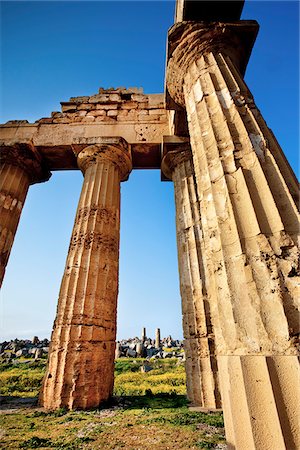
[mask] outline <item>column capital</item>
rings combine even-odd
[[[126,180],[132,169],[132,162],[130,145],[128,144],[126,140],[121,137],[100,137],[93,139],[94,142],[80,150],[77,156],[77,160],[78,166],[84,174],[88,167],[102,160],[109,161],[118,167],[121,181]]]
[[[240,21],[228,23],[216,22],[189,22],[176,23],[169,31],[168,36],[167,69],[166,74],[166,84],[167,88],[166,97],[167,109],[174,109],[174,104],[172,108],[172,100],[181,107],[185,106],[183,91],[184,78],[191,65],[201,57],[210,52],[220,52],[229,55],[239,70],[244,74],[259,27],[257,21]]]
[[[16,166],[24,170],[27,174],[29,178],[30,184],[33,184],[41,182],[48,181],[51,176],[51,173],[46,166],[42,158],[42,157],[31,142],[24,143],[20,142],[12,142],[10,143],[0,143],[0,155],[1,163],[13,166]]]
[[[190,144],[189,142],[182,142],[182,143],[172,147],[172,146],[164,148],[163,151],[164,156],[163,156],[161,164],[161,169],[163,173],[168,179],[172,180],[174,171],[177,166],[182,163],[186,161],[192,161],[192,156]]]

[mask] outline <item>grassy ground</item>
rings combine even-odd
[[[123,395],[145,395],[146,393],[159,394],[165,393],[170,394],[186,395],[185,378],[185,370],[183,364],[178,364],[178,360],[174,358],[163,360],[154,360],[151,364],[153,370],[147,373],[141,373],[140,369],[143,363],[144,359],[121,359],[116,361],[115,368],[116,377],[115,375],[114,394],[118,396]]]
[[[176,359],[159,360],[153,362],[153,370],[147,373],[139,372],[143,361],[138,359],[132,360],[125,359],[116,361],[115,396],[112,402],[101,409],[86,412],[59,410],[49,414],[34,404],[45,368],[45,361],[30,365],[23,363],[15,367],[0,367],[0,386],[2,395],[8,396],[2,406],[0,436],[0,449],[30,449],[34,448],[45,449],[99,449],[116,450],[120,449],[135,450],[171,450],[225,448],[222,415],[217,413],[213,414],[196,413],[188,410],[184,384],[185,380],[184,367],[178,364]],[[32,402],[32,406],[24,405],[22,401]]]
[[[46,360],[34,361],[27,363],[21,361],[18,365],[6,364],[0,364],[0,395],[5,396],[32,397],[37,397],[40,388],[42,379],[44,375],[46,364]]]

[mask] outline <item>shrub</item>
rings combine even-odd
[[[40,438],[36,436],[34,436],[20,444],[20,448],[28,449],[46,447],[52,447],[52,444],[50,439],[46,438]]]

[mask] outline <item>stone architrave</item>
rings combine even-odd
[[[298,352],[296,342],[299,331],[299,283],[298,249],[299,217],[296,205],[298,201],[298,187],[294,176],[276,140],[264,121],[242,76],[258,29],[256,21],[240,21],[233,23],[183,22],[172,27],[169,33],[169,48],[167,72],[167,90],[177,107],[186,108],[200,210],[200,218],[205,250],[205,263],[212,267],[214,291],[211,313],[218,318],[218,327],[214,331],[228,448],[242,450],[291,450],[300,448],[300,384]]]
[[[49,356],[49,361],[40,396],[40,402],[47,410],[61,407],[86,409],[96,407],[111,396],[113,388],[116,329],[116,317],[118,284],[120,217],[120,182],[126,179],[132,167],[130,149],[124,138],[97,138],[97,144],[86,147],[77,155],[78,165],[84,175],[84,181],[77,211],[59,297],[57,312],[52,335]]]
[[[165,175],[174,182],[176,213],[176,221],[178,260],[183,319],[184,347],[186,355],[186,375],[187,395],[192,407],[204,409],[217,409],[221,407],[221,403],[215,350],[213,326],[211,318],[211,282],[210,266],[206,264],[204,242],[201,238],[202,234],[199,207],[199,202],[195,180],[191,151],[189,143],[179,145],[179,149],[168,151],[162,161],[162,170]]]
[[[0,157],[1,161],[0,170],[0,287],[2,284],[6,267],[20,218],[27,194],[30,185],[48,180],[51,174],[45,166],[40,155],[31,143],[9,143],[4,144],[0,144]]]

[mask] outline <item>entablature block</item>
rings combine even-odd
[[[31,143],[40,153],[50,170],[57,170],[78,169],[75,155],[73,150],[75,145],[82,139],[96,142],[98,137],[119,136],[125,139],[131,146],[133,165],[133,169],[160,168],[161,154],[160,146],[164,135],[169,135],[169,123],[164,104],[164,94],[143,94],[142,88],[121,88],[104,90],[100,88],[99,93],[93,96],[72,97],[69,102],[62,102],[62,112],[53,112],[50,118],[41,118],[33,124],[23,121],[10,121],[0,126],[0,145],[6,145],[10,143]]]

